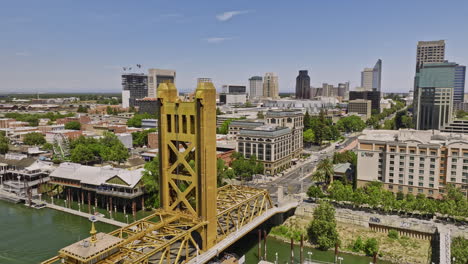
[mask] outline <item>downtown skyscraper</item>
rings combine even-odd
[[[438,40],[436,41],[419,41],[417,45],[416,68],[417,73],[422,66],[422,65],[428,63],[439,63],[444,62],[445,58],[445,40]]]
[[[253,77],[249,78],[249,98],[252,99],[258,99],[262,97],[263,97],[263,78],[260,76],[251,76]]]
[[[296,94],[296,99],[310,99],[311,97],[310,93],[311,91],[310,82],[310,78],[307,70],[301,70],[300,69],[299,74],[296,78],[296,91],[295,96]]]
[[[381,91],[381,85],[382,65],[382,61],[383,60],[379,59],[373,68],[365,68],[361,73],[361,86],[364,91]]]
[[[263,88],[263,97],[265,98],[278,99],[279,97],[278,78],[278,77],[275,73],[269,72],[267,73],[266,73],[264,77]]]

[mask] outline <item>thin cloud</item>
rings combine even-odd
[[[25,57],[30,56],[30,53],[25,51],[20,51],[22,52],[16,52],[15,55],[18,56]]]
[[[212,43],[214,44],[221,43],[228,40],[229,40],[233,39],[229,37],[212,37],[205,39],[208,43]]]
[[[230,11],[226,12],[216,15],[217,20],[222,21],[222,22],[227,21],[231,19],[235,16],[243,14],[246,14],[252,11],[248,10],[244,10],[242,11]]]

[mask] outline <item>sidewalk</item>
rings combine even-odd
[[[81,212],[67,208],[52,204],[48,203],[46,203],[42,201],[42,202],[46,204],[48,208],[54,209],[60,211],[68,213],[87,218],[89,219],[92,215],[87,213]],[[121,222],[111,219],[96,216],[96,219],[101,222],[102,222],[116,226],[121,227],[127,226],[127,224],[122,222]],[[34,202],[40,202],[36,200],[35,200]]]

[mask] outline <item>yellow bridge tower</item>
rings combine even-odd
[[[162,83],[158,88],[159,138],[160,184],[160,196],[161,208],[155,210],[153,214],[107,234],[98,232],[92,227],[91,237],[77,242],[61,249],[58,255],[41,263],[46,264],[58,263],[73,264],[103,264],[116,263],[123,264],[136,263],[141,264],[158,263],[163,264],[188,263],[215,246],[222,245],[221,250],[240,238],[238,231],[248,232],[267,219],[264,214],[273,207],[268,191],[243,186],[227,185],[217,189],[216,152],[216,90],[211,82],[200,82],[197,87],[193,101],[184,101],[179,98],[176,87],[171,83]]]
[[[198,84],[194,100],[186,102],[179,99],[178,92],[173,83],[163,83],[158,87],[159,139],[160,181],[160,199],[162,207],[165,211],[174,212],[182,211],[192,215],[207,223],[200,232],[202,239],[202,249],[205,250],[213,246],[216,241],[216,224],[217,208],[216,199],[217,195],[216,148],[216,90],[211,82],[203,82]]]

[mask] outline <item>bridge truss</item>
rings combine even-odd
[[[169,212],[159,209],[153,214],[124,227],[107,234],[120,239],[118,243],[85,258],[73,253],[72,248],[81,245],[85,240],[76,243],[59,251],[59,255],[41,263],[43,264],[62,263],[70,264],[74,263],[91,263],[99,256],[107,256],[105,258],[93,263],[102,264],[119,263],[123,264],[138,263],[166,263],[185,263],[203,253],[201,245],[200,236],[207,223],[184,212]],[[267,191],[241,186],[227,185],[218,189],[217,200],[217,233],[216,242],[219,242],[229,235],[250,222],[274,206]],[[98,234],[97,246],[100,242]]]
[[[273,207],[268,191],[242,186],[229,185],[217,188],[216,153],[216,91],[212,83],[199,83],[193,101],[181,101],[173,83],[162,83],[158,88],[159,151],[160,171],[159,183],[161,207],[154,214],[108,234],[92,232],[92,239],[85,239],[60,250],[59,255],[42,263],[49,264],[59,262],[69,264],[97,264],[116,263],[120,264],[139,263],[185,263],[211,248],[231,234],[250,223]]]

